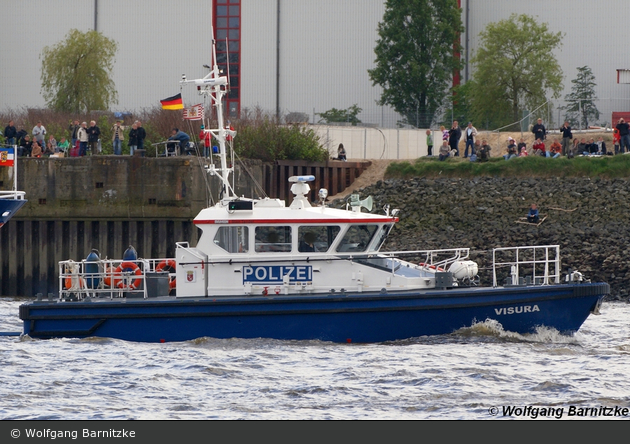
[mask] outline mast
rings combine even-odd
[[[225,127],[223,111],[223,99],[227,92],[229,82],[228,77],[223,75],[217,64],[216,51],[216,42],[212,29],[212,59],[213,63],[209,73],[201,79],[187,80],[185,73],[182,77],[181,84],[185,84],[194,83],[197,87],[199,94],[203,96],[210,97],[212,103],[216,109],[218,128],[209,130],[213,136],[218,142],[219,146],[220,168],[217,170],[212,163],[209,168],[209,173],[214,175],[219,172],[218,176],[222,182],[222,200],[236,198],[233,188],[229,182],[230,173],[233,173],[233,167],[228,168],[227,159],[226,137],[228,133]],[[234,131],[229,131],[232,136]]]

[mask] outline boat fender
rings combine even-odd
[[[131,270],[136,276],[142,276],[142,272],[138,266],[138,265],[133,262],[124,262],[115,269],[115,273],[120,273],[124,270]],[[131,283],[127,285],[121,280],[116,284],[118,288],[124,289],[122,288],[136,289],[141,285],[142,279],[138,277]]]
[[[164,271],[165,268],[168,269],[172,270],[172,272],[175,272],[176,268],[176,264],[174,260],[170,259],[168,260],[164,260],[159,263],[156,267],[155,270],[156,272],[160,272]],[[176,276],[171,276],[169,282],[169,289],[171,290],[176,288]]]
[[[88,288],[93,289],[99,287],[100,279],[97,277],[91,277],[94,276],[98,276],[99,270],[99,264],[100,259],[98,250],[92,249],[90,253],[87,257],[85,267],[85,273],[90,277],[87,277],[87,282]]]
[[[137,259],[137,253],[135,249],[131,244],[125,251],[123,254],[123,261],[136,261]]]

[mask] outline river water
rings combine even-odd
[[[482,324],[448,335],[377,344],[335,344],[317,341],[221,340],[206,338],[180,343],[150,344],[104,339],[68,339],[40,340],[11,336],[0,337],[0,420],[208,420],[275,420],[328,419],[332,420],[517,419],[628,419],[630,415],[630,383],[628,361],[630,353],[630,305],[623,302],[604,302],[599,316],[591,315],[577,334],[569,337],[550,330],[523,336],[502,331],[498,325]],[[0,332],[22,331],[17,307],[27,299],[0,297]]]

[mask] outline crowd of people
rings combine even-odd
[[[559,136],[549,140],[548,132],[540,117],[532,127],[533,141],[530,147],[522,137],[517,144],[513,137],[508,137],[506,149],[502,156],[506,161],[516,157],[524,157],[532,155],[553,158],[564,156],[571,158],[578,156],[598,156],[630,153],[630,125],[621,117],[613,129],[613,149],[608,149],[603,137],[593,138],[574,138],[571,127],[566,121],[559,130]],[[456,120],[448,131],[444,126],[439,127],[442,138],[442,144],[439,149],[438,158],[441,162],[450,157],[460,157],[459,147],[460,141],[465,140],[464,158],[468,158],[472,161],[487,161],[490,156],[490,147],[485,139],[477,140],[478,130],[470,123],[462,130]],[[428,157],[433,155],[433,140],[431,130],[427,130]]]
[[[22,157],[81,157],[90,154],[95,155],[102,154],[101,137],[101,130],[93,119],[90,123],[76,121],[70,122],[67,130],[69,136],[59,135],[59,141],[54,134],[49,134],[40,120],[33,128],[30,134],[22,127],[18,130],[13,120],[8,122],[3,132],[5,145],[12,146],[17,146],[17,156]],[[140,121],[135,121],[126,135],[131,156],[136,149],[143,149],[146,133]],[[114,155],[122,155],[122,143],[125,139],[125,128],[120,120],[112,126],[112,142]]]
[[[139,150],[144,150],[147,133],[140,120],[136,120],[131,126],[124,126],[122,120],[117,120],[113,125],[110,132],[103,133],[94,119],[89,123],[76,120],[70,122],[67,128],[68,136],[62,135],[59,140],[53,134],[49,134],[42,122],[38,121],[29,134],[23,127],[17,129],[12,119],[0,134],[0,145],[16,146],[18,157],[78,157],[103,154],[102,137],[111,133],[112,151],[107,146],[107,152],[116,155],[122,155],[125,142],[129,149],[129,155],[133,156]],[[196,153],[197,146],[193,141],[191,136],[178,128],[172,128],[170,136],[163,142],[152,144],[157,145],[164,144],[164,152],[160,154],[159,148],[157,156],[191,155]],[[200,146],[203,150],[203,157],[210,157],[211,153],[218,153],[218,148],[212,145],[212,131],[205,128],[202,123],[199,135]],[[236,133],[228,121],[226,141],[231,142]]]

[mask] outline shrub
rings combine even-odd
[[[238,135],[234,140],[234,149],[241,158],[259,159],[269,162],[277,160],[304,160],[314,162],[327,160],[330,156],[327,150],[322,147],[319,138],[313,130],[301,125],[281,125],[281,120],[258,109],[252,111],[244,110],[240,118],[231,122]],[[88,115],[77,116],[72,114],[43,109],[25,109],[18,110],[9,110],[0,114],[1,130],[10,120],[14,120],[17,129],[23,128],[30,134],[39,119],[47,130],[48,135],[53,134],[58,142],[62,136],[71,137],[69,126],[76,118],[79,122],[95,120],[101,131],[101,146],[103,154],[113,154],[112,128],[118,117],[112,112],[92,112]],[[163,150],[163,145],[152,145],[164,141],[171,136],[171,130],[176,127],[189,134],[192,141],[199,141],[201,121],[183,121],[181,112],[166,110],[156,107],[137,114],[124,113],[123,124],[125,128],[125,143],[123,143],[123,154],[128,154],[128,132],[135,120],[141,120],[147,135],[144,146],[148,156],[156,156],[156,150]],[[216,128],[216,119],[208,123],[209,127]]]

